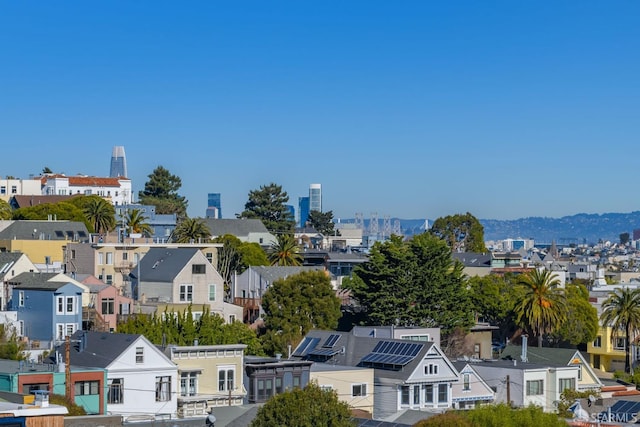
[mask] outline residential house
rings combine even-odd
[[[242,382],[242,376],[246,344],[230,344],[229,345],[185,346],[168,345],[164,350],[165,354],[177,365],[179,384],[177,402],[178,407],[177,411],[178,417],[202,417],[209,413],[212,408],[223,406],[233,406],[242,405],[247,393]]]
[[[133,299],[120,294],[115,286],[106,284],[95,277],[91,275],[77,275],[75,278],[89,288],[90,299],[89,304],[83,307],[83,330],[104,331],[111,332],[115,331],[119,320],[119,316],[127,315],[133,312]]]
[[[458,381],[459,373],[435,342],[415,341],[357,336],[352,333],[314,330],[308,333],[292,354],[294,358],[331,364],[338,366],[365,367],[374,369],[374,419],[384,419],[402,410],[409,409],[440,411],[452,408],[452,384]]]
[[[33,196],[38,196],[42,194],[41,189],[41,184],[40,180],[34,179],[16,179],[9,178],[5,179],[0,179],[0,199],[9,202],[10,198],[18,196],[22,196],[26,197]]]
[[[125,177],[99,177],[83,175],[70,176],[66,176],[62,174],[46,174],[41,177],[42,191],[42,195],[97,195],[110,201],[114,206],[131,204],[133,199],[132,186],[131,180]]]
[[[81,328],[82,322],[82,299],[83,289],[64,276],[51,273],[22,273],[11,280],[13,291],[9,309],[17,311],[17,316],[20,327],[21,335],[29,338],[31,350],[51,349],[55,340],[62,340]]]
[[[275,358],[254,356],[245,356],[243,377],[243,381],[247,394],[245,403],[251,404],[256,403],[264,403],[271,397],[293,388],[303,388],[310,382],[310,368],[313,362],[309,361],[293,359],[283,359],[279,354]]]
[[[12,294],[12,288],[8,283],[14,277],[23,272],[34,272],[38,270],[28,257],[27,255],[19,252],[0,252],[0,284],[1,288],[0,301],[0,310],[5,311]]]
[[[459,381],[452,384],[452,397],[453,407],[457,409],[472,409],[478,406],[485,404],[493,403],[495,399],[495,393],[476,371],[473,366],[466,361],[454,361],[453,365],[459,373]]]
[[[432,342],[439,346],[440,346],[440,342],[441,332],[440,328],[410,327],[400,327],[391,325],[389,326],[354,326],[350,333],[357,337],[366,337],[384,339],[399,339],[426,342]]]
[[[576,349],[524,346],[526,347],[508,344],[502,351],[500,357],[509,360],[522,360],[523,356],[529,362],[552,367],[574,366],[578,368],[578,380],[575,387],[580,391],[594,390],[600,391],[603,386],[603,384],[589,363],[589,355]]]
[[[78,242],[89,241],[89,233],[84,223],[75,221],[60,221],[18,220],[12,222],[0,231],[0,252],[20,252],[26,254],[38,269],[44,272],[62,272],[64,248],[69,242]]]
[[[261,300],[264,293],[270,285],[272,283],[277,280],[284,279],[292,275],[298,274],[304,271],[324,271],[324,267],[284,266],[251,266],[242,273],[233,277],[232,284],[232,297],[235,304],[244,307],[242,318],[244,322],[250,324],[260,318],[261,314]]]
[[[0,391],[18,393],[28,395],[40,391],[44,391],[55,394],[66,395],[66,371],[55,363],[38,363],[31,361],[0,360]],[[104,414],[106,405],[105,387],[107,382],[106,370],[100,368],[71,366],[68,371],[72,385],[70,389],[72,401],[83,407],[88,414]]]
[[[328,243],[327,247],[332,251],[346,251],[348,252],[356,248],[361,248],[363,244],[363,229],[352,223],[339,223],[334,224],[334,228],[336,231],[336,235],[332,236],[326,236]]]
[[[71,337],[70,361],[72,366],[104,368],[107,372],[107,412],[114,414],[121,415],[126,419],[134,419],[144,414],[149,414],[158,419],[174,418],[177,413],[177,366],[159,349],[140,334],[128,334],[79,331]]]
[[[338,399],[346,403],[352,408],[352,412],[363,418],[371,418],[373,414],[374,402],[374,370],[371,368],[349,366],[345,366],[316,362],[311,365],[310,376],[310,380],[315,382],[323,389],[333,390],[337,393]]]
[[[197,306],[207,305],[211,312],[221,315],[228,322],[241,318],[242,314],[242,307],[224,302],[224,282],[221,276],[200,250],[196,248],[151,248],[130,274],[132,285],[132,294],[134,299],[143,303],[150,303],[165,304],[169,303],[190,304]]]
[[[121,243],[126,236],[127,238],[126,221],[127,215],[134,210],[138,210],[145,219],[145,223],[149,225],[152,231],[151,239],[157,243],[168,243],[170,240],[177,223],[177,214],[160,214],[156,213],[156,207],[152,205],[128,204],[115,207],[115,211],[116,227],[115,232]]]
[[[491,253],[485,253],[463,252],[458,253],[454,252],[452,255],[453,259],[461,262],[463,266],[463,273],[468,277],[482,277],[490,274],[492,266],[491,267],[492,257]]]
[[[212,239],[226,235],[231,235],[236,237],[243,242],[256,243],[263,247],[267,248],[276,242],[275,236],[269,232],[260,219],[226,219],[204,218],[204,221],[211,233]]]

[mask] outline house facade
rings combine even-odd
[[[275,236],[269,232],[260,219],[227,219],[205,218],[204,221],[211,233],[212,239],[226,235],[231,235],[237,237],[241,242],[256,243],[265,248],[269,247],[276,242]]]
[[[284,359],[280,357],[273,358],[252,356],[245,356],[244,370],[243,375],[243,381],[247,394],[245,402],[249,404],[266,402],[271,397],[293,388],[303,388],[310,382],[310,368],[313,362],[301,360],[289,359]]]
[[[0,310],[5,311],[12,295],[12,286],[10,285],[11,279],[24,272],[34,272],[38,271],[27,255],[20,253],[14,253],[0,252],[0,285],[1,289],[0,300]]]
[[[493,403],[495,399],[495,393],[476,371],[471,364],[464,361],[457,361],[453,363],[459,373],[459,381],[452,384],[452,397],[453,407],[457,409],[472,409],[481,405]]]
[[[223,406],[235,406],[242,405],[247,395],[242,380],[245,345],[241,344],[229,344],[231,345],[185,346],[167,346],[164,353],[178,366],[178,382],[177,413],[179,417],[204,417],[213,408]]]
[[[310,376],[310,380],[316,382],[321,389],[333,390],[337,393],[338,399],[349,405],[352,410],[356,410],[362,415],[368,415],[370,418],[373,414],[375,389],[374,380],[374,370],[370,368],[334,365],[325,363],[314,363],[311,367]]]
[[[78,194],[85,195],[97,195],[110,201],[114,205],[131,204],[133,199],[132,186],[131,180],[125,177],[99,177],[83,175],[71,176],[67,176],[60,174],[46,174],[41,177],[42,195],[74,195]]]

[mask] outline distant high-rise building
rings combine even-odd
[[[128,177],[127,170],[125,151],[124,146],[114,146],[112,152],[110,167],[110,177]]]
[[[295,207],[292,205],[287,204],[285,207],[289,213],[291,219],[295,220]]]
[[[205,216],[207,218],[211,218],[220,219],[222,218],[221,209],[221,193],[208,193],[208,205]]]
[[[309,211],[317,211],[322,212],[322,191],[321,184],[310,184],[309,191]]]
[[[309,197],[299,197],[299,225],[300,227],[304,227],[309,215],[310,199]]]

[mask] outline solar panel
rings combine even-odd
[[[314,349],[320,340],[320,338],[305,337],[301,343],[298,346],[292,355],[295,356],[302,357],[306,355],[310,350]]]
[[[376,344],[371,352],[361,359],[361,363],[364,364],[374,366],[404,366],[413,360],[418,354],[423,347],[424,344],[389,341],[381,341]]]
[[[323,347],[330,348],[334,347],[338,340],[340,339],[341,335],[337,334],[331,334],[326,340],[323,345]]]
[[[640,402],[626,401],[616,401],[611,407],[609,411],[604,411],[599,414],[599,419],[603,421],[611,421],[628,423],[634,421],[640,413]]]
[[[329,357],[339,353],[339,350],[333,349],[322,348],[318,349],[313,349],[307,353],[308,355]]]

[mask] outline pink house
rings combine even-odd
[[[104,331],[111,332],[116,330],[119,315],[123,315],[130,314],[133,307],[133,300],[120,294],[115,286],[106,284],[94,276],[90,275],[78,275],[77,280],[89,287],[90,293],[90,302],[88,307],[83,307],[83,330],[92,331]]]

